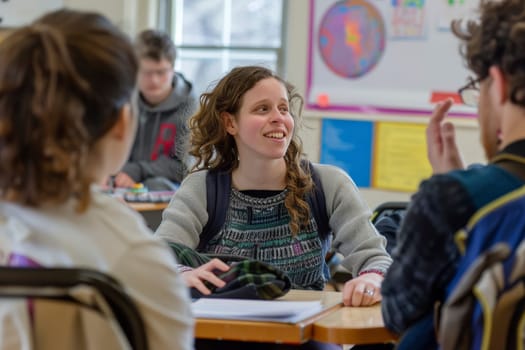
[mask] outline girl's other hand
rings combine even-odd
[[[200,292],[205,295],[211,294],[211,292],[203,282],[206,281],[219,288],[223,287],[226,283],[215,275],[216,271],[224,272],[228,271],[230,267],[226,263],[216,258],[205,264],[191,270],[186,271],[182,273],[182,275],[188,287],[195,288]]]
[[[345,306],[368,306],[380,302],[382,298],[381,295],[381,284],[383,280],[383,276],[379,274],[370,272],[361,275],[345,283],[343,291],[343,302]]]

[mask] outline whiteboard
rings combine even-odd
[[[465,84],[470,73],[466,68],[459,53],[459,41],[449,29],[451,18],[472,17],[479,0],[310,0],[310,13],[307,85],[307,106],[314,109],[360,111],[375,111],[385,113],[427,114],[431,112],[436,101],[448,97],[454,98],[456,102],[451,110],[451,114],[459,116],[475,116],[477,109],[460,104],[457,90]],[[337,62],[356,61],[361,57],[360,63],[376,60],[367,70],[337,71]],[[378,15],[354,24],[348,16],[367,12],[372,14],[374,9]],[[357,54],[346,46],[359,35],[361,56]],[[369,27],[359,27],[352,38],[352,25]],[[364,54],[375,50],[375,56]],[[339,23],[337,17],[346,16]],[[371,37],[373,30],[377,34]]]
[[[0,3],[0,27],[16,27],[28,24],[43,14],[52,10],[58,9],[64,6],[64,0],[2,0]]]

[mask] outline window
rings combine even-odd
[[[159,16],[159,25],[167,28],[160,28],[170,32],[177,48],[176,70],[182,72],[194,85],[198,94],[204,92],[234,66],[252,64],[265,66],[283,74],[284,64],[282,54],[283,32],[283,22],[286,0],[172,0],[160,5],[159,14],[170,14],[166,17]]]

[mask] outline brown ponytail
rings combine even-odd
[[[129,101],[134,88],[137,69],[137,64],[132,45],[127,37],[101,15],[68,10],[59,10],[41,18],[31,25],[16,30],[0,44],[0,196],[7,200],[30,206],[38,206],[47,202],[60,203],[74,196],[79,200],[79,210],[85,209],[89,203],[89,186],[93,179],[89,178],[86,171],[87,157],[94,143],[108,131],[116,122],[119,110]]]

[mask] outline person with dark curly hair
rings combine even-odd
[[[437,105],[427,128],[428,156],[434,172],[432,177],[422,182],[418,191],[413,197],[397,237],[397,246],[392,255],[394,261],[386,275],[382,285],[382,309],[385,325],[395,333],[402,334],[415,325],[429,324],[427,336],[417,338],[418,348],[430,349],[436,346],[433,333],[432,318],[435,303],[443,301],[447,286],[455,274],[461,255],[454,241],[455,232],[464,227],[475,212],[486,204],[524,185],[525,181],[525,2],[521,0],[505,0],[501,1],[481,0],[479,7],[479,19],[452,21],[452,32],[462,41],[461,52],[466,63],[474,75],[466,86],[459,91],[465,103],[477,106],[479,111],[478,118],[481,140],[489,165],[465,169],[455,140],[454,125],[444,120],[453,101],[447,100]],[[426,340],[429,344],[421,345]]]
[[[311,164],[319,176],[325,198],[327,215],[333,236],[321,236],[305,196],[314,188],[310,169],[301,166],[304,157],[298,131],[303,100],[293,87],[267,68],[256,66],[241,66],[233,69],[222,78],[212,90],[202,95],[200,109],[190,120],[190,153],[195,159],[194,169],[186,178],[163,213],[163,219],[156,232],[156,236],[194,249],[198,247],[201,233],[211,215],[207,211],[207,173],[214,171],[225,172],[231,180],[225,220],[219,230],[202,249],[202,253],[229,254],[265,262],[282,270],[289,276],[294,288],[321,290],[325,287],[328,268],[324,257],[331,245],[345,256],[342,263],[355,277],[344,285],[343,300],[347,305],[360,306],[370,305],[380,301],[380,284],[391,260],[385,249],[385,238],[378,233],[370,221],[371,212],[361,197],[352,179],[339,168],[327,165]],[[203,280],[221,287],[224,282],[216,278],[212,271],[217,268],[224,270],[229,267],[217,260],[182,274],[189,285],[209,294]]]
[[[128,156],[137,127],[136,106],[133,102],[138,65],[133,46],[129,38],[101,14],[62,9],[45,15],[29,25],[14,30],[0,45],[0,264],[19,267],[77,267],[90,268],[109,274],[120,282],[138,307],[143,319],[150,349],[191,349],[193,345],[193,325],[189,294],[170,250],[165,243],[155,239],[140,215],[118,200],[103,193],[97,185],[120,168]],[[90,339],[94,348],[104,348],[104,339]],[[161,279],[149,272],[153,270],[165,272]],[[13,312],[13,319],[23,319],[24,314]],[[31,308],[25,307],[25,317],[31,317]]]

